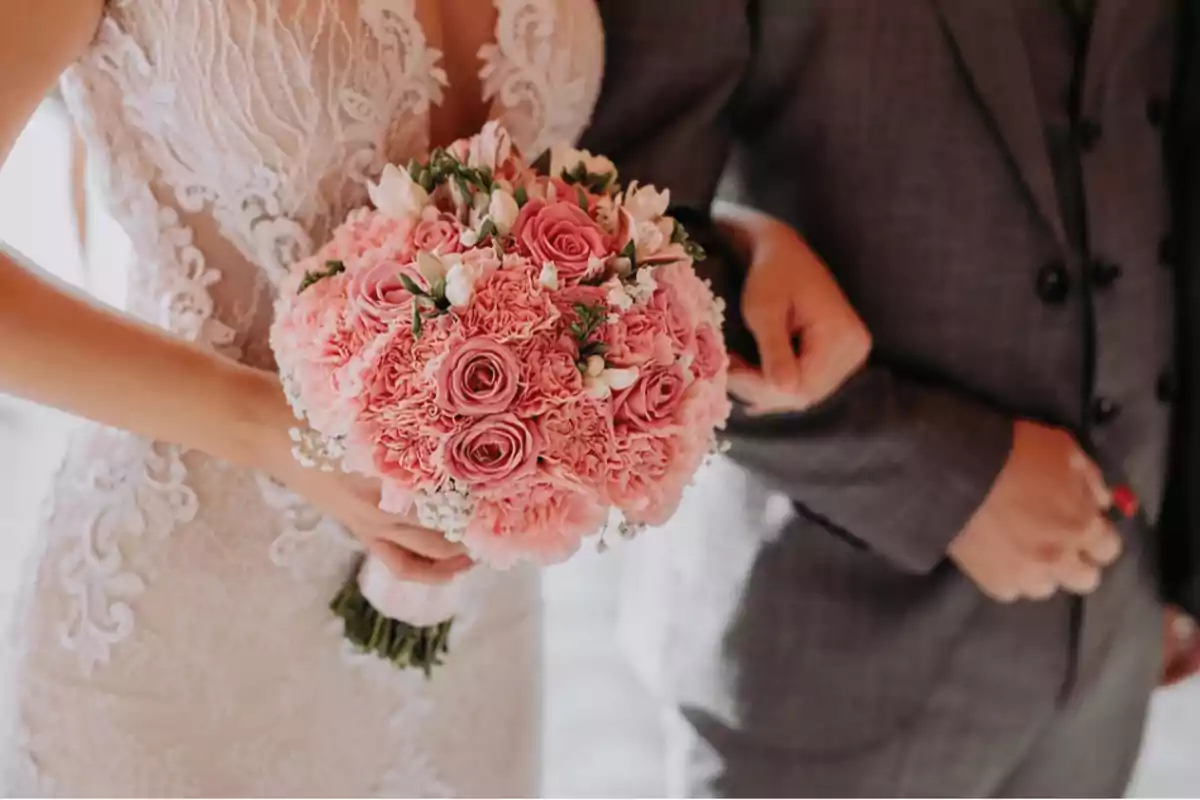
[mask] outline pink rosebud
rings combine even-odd
[[[491,415],[507,411],[517,395],[520,386],[521,364],[510,348],[489,338],[480,337],[464,340],[452,346],[442,361],[436,374],[437,400],[442,408],[452,413],[471,416]]]
[[[530,200],[521,211],[512,230],[523,253],[539,266],[546,261],[555,264],[559,283],[566,285],[575,284],[593,275],[597,260],[602,260],[613,254],[611,239],[576,203],[561,201],[550,203],[540,200]]]
[[[727,368],[727,357],[720,334],[716,330],[713,326],[705,324],[698,327],[695,333],[696,337],[696,355],[692,365],[694,371],[702,380],[712,380],[720,373]]]
[[[644,431],[657,430],[676,423],[678,419],[677,413],[688,385],[687,377],[682,368],[678,364],[665,368],[659,367],[650,369],[630,387],[617,395],[614,407],[614,418],[617,423],[627,425],[632,429]]]
[[[434,212],[428,210],[413,229],[412,248],[416,250],[439,254],[458,253],[463,249],[460,238],[461,228],[454,216],[444,212]]]
[[[348,293],[350,302],[361,314],[385,327],[392,321],[411,318],[412,295],[405,289],[400,277],[402,270],[401,264],[391,260],[382,260],[377,263],[354,273],[350,278]]]
[[[482,491],[530,473],[536,466],[539,446],[536,433],[513,414],[501,414],[482,418],[469,427],[451,436],[445,444],[445,467],[449,476],[475,490]]]

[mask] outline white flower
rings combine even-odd
[[[599,355],[590,355],[585,363],[585,373],[588,377],[595,378],[600,376],[605,371],[605,363],[603,357]]]
[[[557,269],[554,263],[548,261],[543,263],[539,278],[540,285],[551,291],[556,291],[559,287]]]
[[[628,368],[605,368],[596,376],[585,373],[583,381],[585,390],[590,396],[599,399],[609,396],[613,391],[620,391],[632,386],[639,376],[639,370],[635,367]],[[590,373],[591,361],[589,357],[588,367]]]
[[[628,311],[634,304],[634,299],[624,284],[618,281],[613,281],[609,288],[606,298],[609,305],[614,307],[622,311]]]
[[[622,206],[631,216],[635,222],[649,222],[658,220],[665,215],[670,204],[670,194],[669,190],[660,191],[651,185],[641,186],[632,181],[625,191]]]
[[[428,286],[433,287],[435,283],[446,277],[447,271],[445,263],[433,254],[425,251],[419,251],[416,257],[417,272],[426,280]]]
[[[506,235],[512,228],[519,213],[519,207],[514,197],[507,191],[497,188],[492,193],[488,209],[488,214],[500,235]]]
[[[551,150],[551,158],[550,175],[557,178],[564,172],[572,172],[582,163],[587,173],[595,175],[605,175],[611,173],[615,176],[617,171],[614,163],[609,159],[603,156],[597,156],[585,150],[578,150],[565,145],[556,145]]]
[[[384,215],[397,218],[417,217],[429,202],[428,192],[414,181],[408,172],[389,163],[383,170],[378,183],[368,183],[368,194],[373,205]]]
[[[644,267],[638,271],[636,278],[636,283],[632,286],[627,287],[626,291],[636,302],[648,302],[657,288],[657,283],[653,275],[654,269],[651,267]]]
[[[446,274],[445,295],[448,302],[455,308],[464,308],[469,304],[473,296],[474,288],[479,276],[476,270],[464,263],[459,259],[455,259]]]
[[[459,236],[460,242],[464,247],[474,247],[478,242],[480,237],[478,231],[468,228],[462,231]]]

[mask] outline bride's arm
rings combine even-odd
[[[764,382],[751,370],[734,370],[730,388],[763,412],[801,410],[828,398],[865,364],[871,349],[871,335],[841,289],[831,271],[791,226],[763,212],[720,200],[713,205],[713,220],[749,265],[741,297],[741,317],[756,342]]]
[[[288,431],[294,421],[275,376],[240,365],[108,309],[52,280],[0,249],[0,390],[153,439],[197,449],[274,475],[342,522],[403,578],[440,581],[471,565],[441,534],[416,527],[377,509],[378,485],[336,472],[303,469],[294,464]],[[62,71],[82,54],[94,35],[103,6],[102,0],[5,0],[0,13],[0,165],[5,161],[21,130]]]
[[[139,434],[200,449],[247,466],[268,467],[263,461],[289,449],[286,441],[289,411],[271,376],[236,364],[112,312],[44,276],[9,252],[0,250],[0,390]],[[6,0],[0,19],[0,164],[6,159],[22,129],[61,72],[82,54],[95,33],[103,7],[102,0]]]

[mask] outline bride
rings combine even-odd
[[[602,74],[603,37],[592,0],[109,0],[9,0],[0,31],[0,157],[6,155],[30,114],[61,74],[63,93],[106,176],[105,195],[134,245],[126,318],[75,297],[0,255],[0,389],[95,420],[74,430],[41,515],[36,552],[18,608],[10,737],[6,749],[8,793],[135,796],[534,796],[539,789],[540,589],[533,571],[469,572],[451,660],[431,679],[348,651],[326,605],[363,547],[378,553],[401,578],[437,582],[468,570],[472,562],[438,535],[377,511],[373,485],[295,465],[287,432],[293,422],[272,372],[267,336],[274,286],[290,261],[309,252],[357,204],[382,166],[477,131],[488,118],[500,118],[528,153],[577,136],[589,119]]]

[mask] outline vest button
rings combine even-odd
[[[1120,406],[1114,401],[1105,397],[1098,397],[1093,400],[1092,407],[1092,419],[1098,425],[1104,425],[1115,419],[1120,414]]]
[[[1092,260],[1089,266],[1089,270],[1093,283],[1097,288],[1104,289],[1111,287],[1121,276],[1122,272],[1121,267],[1117,264],[1100,259]]]
[[[1057,261],[1046,264],[1038,271],[1036,281],[1036,290],[1040,299],[1048,305],[1060,305],[1067,299],[1070,289],[1070,277],[1063,263]]]

